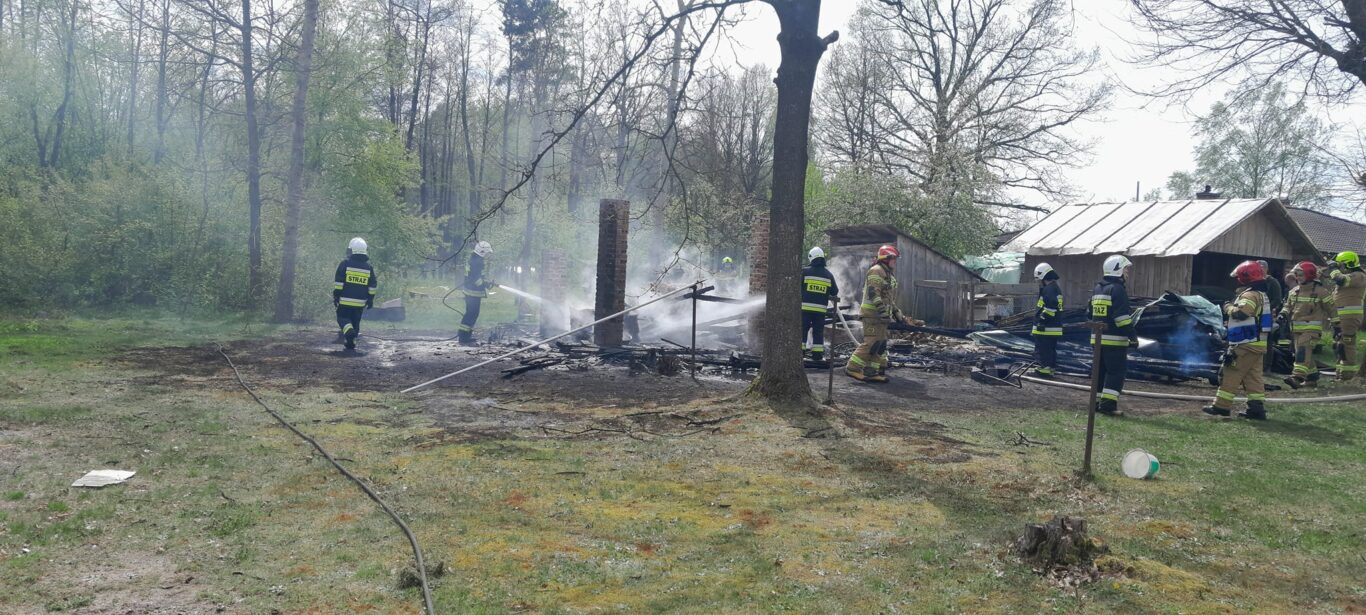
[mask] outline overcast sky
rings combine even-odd
[[[1205,112],[1228,92],[1211,90],[1186,101],[1153,100],[1117,88],[1110,109],[1099,119],[1076,126],[1080,136],[1095,143],[1093,160],[1087,166],[1066,172],[1082,201],[1114,201],[1134,199],[1136,181],[1144,194],[1154,188],[1164,188],[1169,174],[1181,170],[1193,170],[1194,125],[1196,114]],[[1108,75],[1138,90],[1175,76],[1171,72],[1134,66],[1124,61],[1130,53],[1127,40],[1138,40],[1143,35],[1128,23],[1128,0],[1081,0],[1072,2],[1077,47],[1099,49]],[[730,41],[719,49],[714,63],[738,66],[763,64],[775,70],[781,58],[776,40],[779,26],[772,8],[757,1],[737,8],[746,19],[730,32]],[[821,19],[821,34],[834,30],[847,31],[846,25],[862,0],[823,0]],[[1333,124],[1366,126],[1366,102],[1360,95],[1356,104],[1317,109],[1322,117]],[[1021,199],[1034,205],[1057,206],[1033,196]],[[492,15],[497,15],[496,0],[484,0]],[[577,0],[561,0],[572,5]]]
[[[1165,188],[1167,177],[1176,170],[1193,170],[1194,120],[1227,92],[1211,91],[1186,101],[1151,100],[1118,89],[1112,105],[1100,120],[1078,126],[1078,133],[1096,144],[1091,164],[1067,173],[1083,201],[1133,200],[1137,181],[1144,193],[1153,188]],[[1173,75],[1169,72],[1143,69],[1124,62],[1130,51],[1126,40],[1137,40],[1143,35],[1129,24],[1127,0],[1086,0],[1073,2],[1076,39],[1075,44],[1083,48],[1098,47],[1109,72],[1131,87],[1142,89]],[[743,52],[722,51],[727,60],[744,64],[762,63],[776,68],[780,57],[777,43],[778,21],[769,7],[756,3],[747,10],[748,20],[732,32],[736,44],[744,46]],[[847,31],[846,24],[860,4],[859,0],[825,0],[822,5],[822,34],[832,30]],[[1337,123],[1358,121],[1366,115],[1366,103],[1323,110],[1324,118]],[[1048,206],[1056,203],[1031,203]]]

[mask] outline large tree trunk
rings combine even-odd
[[[303,28],[296,66],[296,86],[291,109],[292,126],[290,162],[288,180],[285,228],[282,253],[282,266],[277,293],[274,318],[276,322],[287,322],[293,318],[293,295],[297,255],[300,212],[304,189],[305,135],[307,111],[306,105],[317,20],[319,0],[304,0]]]
[[[260,165],[260,136],[257,116],[256,77],[253,62],[253,30],[251,4],[250,0],[243,0],[240,30],[242,53],[241,69],[243,74],[248,149],[246,175],[248,187],[249,213],[249,235],[248,239],[249,261],[249,281],[248,295],[253,304],[259,301],[264,282],[262,272]]]
[[[767,294],[764,321],[761,371],[751,390],[772,401],[787,403],[807,402],[812,397],[804,369],[800,338],[800,256],[804,231],[804,191],[808,157],[808,142],[812,95],[817,67],[829,40],[823,40],[817,35],[821,0],[789,0],[772,3],[782,27],[778,37],[782,58],[775,81],[778,92],[770,215]]]

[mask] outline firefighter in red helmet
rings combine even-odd
[[[1229,416],[1237,393],[1241,387],[1247,394],[1247,411],[1239,413],[1240,417],[1258,420],[1267,420],[1264,404],[1266,398],[1263,377],[1263,363],[1267,350],[1267,340],[1273,325],[1270,300],[1267,294],[1266,271],[1254,261],[1245,261],[1236,267],[1231,275],[1239,285],[1234,300],[1225,306],[1224,311],[1227,317],[1227,339],[1228,347],[1220,374],[1220,383],[1213,404],[1202,409],[1205,413],[1217,416]]]
[[[1315,347],[1323,334],[1325,322],[1330,320],[1333,312],[1333,292],[1321,283],[1317,266],[1308,260],[1296,265],[1292,271],[1297,285],[1289,292],[1279,316],[1283,323],[1288,320],[1295,344],[1295,356],[1292,376],[1284,380],[1286,384],[1296,389],[1307,386],[1316,386],[1320,377],[1314,357]]]
[[[871,382],[884,382],[888,380],[885,374],[888,361],[888,327],[893,322],[902,322],[913,325],[924,325],[923,321],[915,320],[903,314],[896,304],[897,281],[894,275],[894,265],[900,254],[894,245],[884,245],[879,248],[875,262],[867,273],[860,312],[864,333],[864,339],[846,366],[846,373],[857,380]]]

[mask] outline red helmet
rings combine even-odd
[[[1305,261],[1295,265],[1293,272],[1302,274],[1306,282],[1316,280],[1318,276],[1317,267],[1313,262]]]
[[[1248,285],[1265,279],[1266,275],[1265,270],[1255,261],[1245,261],[1237,266],[1231,274],[1240,285]]]
[[[895,246],[888,244],[880,247],[877,254],[877,261],[899,258],[900,254]]]

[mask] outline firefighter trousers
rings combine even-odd
[[[1321,331],[1302,331],[1294,333],[1295,349],[1295,361],[1292,375],[1308,379],[1311,376],[1317,376],[1318,371],[1314,353],[1316,347],[1321,336]]]
[[[1054,375],[1057,365],[1057,346],[1060,336],[1042,335],[1035,333],[1033,338],[1039,364],[1038,373],[1046,375]]]
[[[802,313],[802,339],[805,344],[809,332],[812,342],[806,347],[810,350],[813,359],[819,361],[823,360],[825,348],[824,341],[824,333],[826,316],[825,312],[804,311]]]
[[[1213,405],[1217,408],[1231,410],[1237,393],[1240,389],[1246,391],[1248,402],[1264,402],[1266,398],[1263,377],[1263,363],[1266,353],[1264,349],[1252,348],[1245,345],[1232,348],[1233,358],[1231,364],[1224,365],[1220,372],[1220,382]]]
[[[480,296],[471,296],[467,295],[465,298],[465,311],[458,330],[458,337],[461,342],[469,342],[473,340],[473,335],[474,327],[480,314],[482,299]]]
[[[887,352],[888,328],[888,321],[880,317],[875,316],[869,317],[865,315],[862,320],[864,331],[864,339],[848,362],[846,370],[851,373],[857,373],[867,376],[879,375],[885,371],[888,359]]]
[[[1099,399],[1101,404],[1113,407],[1117,406],[1119,398],[1122,392],[1127,371],[1127,362],[1128,346],[1103,346],[1101,350],[1100,372],[1101,376]]]
[[[355,338],[359,335],[361,322],[365,308],[360,306],[348,306],[340,305],[336,307],[336,315],[340,333],[345,337],[348,346],[354,345]]]
[[[1357,341],[1363,320],[1363,316],[1359,314],[1340,315],[1337,326],[1341,333],[1335,340],[1335,346],[1337,350],[1338,362],[1336,366],[1339,380],[1350,380],[1357,376],[1362,366],[1358,361]]]

